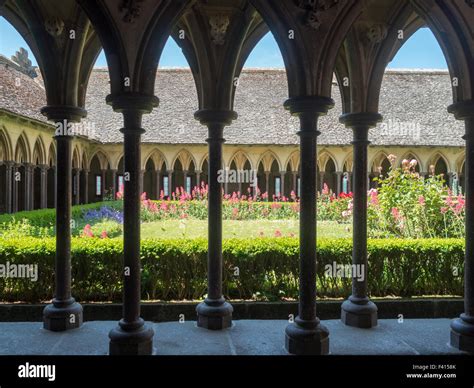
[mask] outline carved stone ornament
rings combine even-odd
[[[61,35],[64,29],[64,23],[60,18],[56,17],[48,19],[45,22],[45,28],[48,33],[55,38]]]
[[[225,42],[225,37],[230,21],[229,16],[225,15],[212,15],[209,19],[209,23],[211,28],[210,32],[212,43],[219,45],[223,45]]]
[[[11,57],[12,61],[13,61],[19,65],[23,72],[33,78],[37,77],[36,71],[35,70],[30,59],[28,57],[28,51],[21,47],[15,54],[15,55]]]
[[[320,17],[324,11],[326,11],[334,7],[338,4],[339,0],[295,0],[298,7],[307,11],[304,17],[304,24],[315,30],[319,29],[321,25]]]
[[[366,36],[369,42],[373,44],[377,44],[382,42],[386,37],[388,32],[388,27],[384,24],[370,24],[367,29]]]
[[[134,23],[135,19],[139,17],[141,9],[141,5],[139,3],[143,0],[122,0],[119,6],[119,11],[123,13],[124,13],[122,20],[127,23]]]

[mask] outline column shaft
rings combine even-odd
[[[195,112],[195,118],[208,127],[208,184],[208,294],[206,299],[197,306],[198,326],[213,330],[219,330],[231,327],[233,307],[225,301],[222,291],[223,268],[222,245],[222,187],[219,181],[219,173],[222,168],[222,146],[224,142],[223,133],[224,127],[232,122],[236,116],[235,112],[229,111],[203,111]]]
[[[368,156],[368,133],[370,128],[375,126],[382,118],[378,113],[358,113],[341,115],[340,121],[353,130],[353,164],[352,168],[353,182],[353,233],[352,268],[356,268],[356,273],[352,273],[352,295],[341,305],[341,319],[346,325],[363,328],[370,328],[377,325],[377,307],[367,296],[367,223],[367,192],[369,183],[367,162]],[[356,274],[363,274],[362,278]]]

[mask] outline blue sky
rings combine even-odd
[[[429,29],[423,28],[415,33],[405,44],[395,57],[393,61],[389,64],[389,68],[419,68],[442,69],[447,68],[447,64],[440,48],[435,38]],[[269,32],[259,43],[253,51],[246,62],[245,67],[254,68],[284,68],[283,61],[278,47],[272,35]],[[4,18],[0,17],[0,53],[10,58],[19,47],[23,47],[30,51],[26,43],[16,31]],[[166,45],[160,61],[160,67],[189,67],[180,49],[172,39],[169,39]],[[106,67],[105,55],[102,52],[97,61],[96,66]],[[36,62],[30,53],[31,60],[35,66]]]

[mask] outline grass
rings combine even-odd
[[[250,220],[246,221],[228,220],[223,220],[223,238],[275,237],[278,232],[283,236],[293,236],[297,237],[299,234],[299,224],[298,220]],[[185,220],[167,220],[143,223],[141,227],[141,238],[188,238],[207,237],[207,220],[202,220],[189,219]],[[331,221],[318,222],[317,237],[334,238],[344,238],[351,237],[351,226],[347,224],[341,224]]]

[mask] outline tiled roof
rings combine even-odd
[[[445,110],[452,101],[449,75],[447,71],[407,70],[390,70],[385,73],[380,102],[380,112],[384,117],[384,123],[371,130],[370,139],[374,145],[396,145],[463,146],[463,123],[456,120]],[[287,83],[285,70],[247,69],[241,75],[236,94],[235,109],[240,116],[233,124],[225,129],[226,144],[265,144],[274,145],[297,144],[298,120],[284,110],[283,103],[287,97]],[[208,131],[192,117],[198,107],[195,87],[191,72],[187,69],[160,69],[157,73],[155,93],[160,99],[160,106],[150,114],[144,116],[143,125],[146,131],[143,137],[144,142],[159,143],[204,144]],[[45,105],[45,94],[38,82],[12,68],[0,63],[0,108],[45,121],[38,110]],[[122,116],[105,103],[105,98],[109,91],[109,77],[106,69],[96,68],[92,73],[88,88],[86,107],[88,114],[87,120],[93,124],[95,132],[92,136],[95,140],[106,143],[121,142],[123,137],[119,130],[122,124]],[[319,143],[326,145],[348,145],[351,141],[351,132],[338,122],[341,111],[341,101],[338,85],[333,85],[333,98],[337,105],[327,116],[320,119],[320,132]],[[15,86],[16,77],[20,77],[20,87]]]

